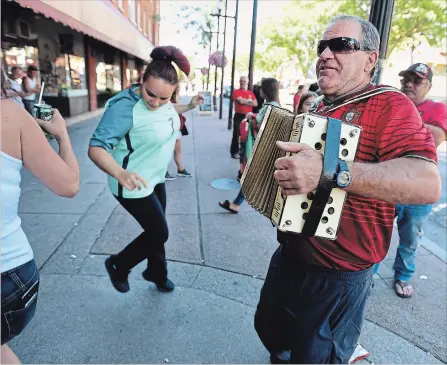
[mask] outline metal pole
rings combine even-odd
[[[221,85],[220,102],[219,115],[219,119],[222,119],[223,100],[224,98],[224,66],[222,63],[221,72]],[[225,57],[226,36],[227,15],[227,0],[225,0],[225,10],[224,31],[223,50],[223,54],[222,61],[224,61]]]
[[[249,71],[249,76],[248,74],[249,82],[248,87],[251,91],[252,90],[253,82],[253,76],[254,60],[255,50],[256,34],[257,14],[258,0],[254,0],[253,3],[252,27],[251,40],[250,52]]]
[[[386,60],[388,43],[392,19],[393,10],[394,6],[394,0],[372,0],[369,20],[377,29],[379,33],[380,39],[380,43],[379,58],[377,66],[377,70],[373,79],[372,82],[376,84],[380,83],[381,74],[384,61]]]
[[[234,90],[234,82],[235,70],[236,54],[237,36],[238,16],[238,12],[239,0],[236,0],[235,18],[234,29],[234,39],[233,48],[232,69],[231,77],[230,94],[229,110],[228,123],[228,130],[232,130],[233,108],[233,104],[232,97]]]
[[[217,66],[215,66],[215,72],[214,89],[213,102],[214,108],[213,106],[214,111],[217,111],[217,104],[216,106],[217,100]],[[219,44],[220,20],[221,10],[218,11],[218,17],[217,15],[218,20],[217,39],[217,47],[216,51],[220,50],[219,49]]]
[[[211,64],[210,66],[210,62],[208,59],[208,67],[207,82],[207,86],[206,90],[208,91],[209,90],[210,74],[210,70]],[[210,29],[210,38],[209,53],[209,57],[211,56],[212,46],[212,34],[213,34]]]

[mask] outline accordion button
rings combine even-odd
[[[326,232],[330,235],[334,235],[335,231],[331,228],[329,228],[331,227],[327,228]]]

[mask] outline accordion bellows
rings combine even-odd
[[[313,202],[315,191],[308,194],[283,197],[281,190],[273,176],[275,170],[274,163],[280,157],[290,156],[290,153],[282,151],[276,146],[276,141],[297,142],[306,144],[324,155],[328,124],[328,118],[309,113],[296,115],[287,110],[273,106],[269,106],[265,114],[251,154],[241,180],[242,190],[246,200],[252,207],[271,220],[272,224],[282,231],[294,233],[302,233],[307,216]],[[314,236],[335,240],[341,218],[346,192],[334,187],[318,222],[314,222],[316,227]],[[339,158],[348,161],[353,161],[356,153],[361,131],[360,127],[342,121],[340,137]]]

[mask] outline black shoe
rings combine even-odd
[[[187,171],[186,169],[181,170],[183,171],[178,171],[177,174],[177,176],[182,177],[192,177],[192,174]]]
[[[122,293],[127,293],[130,289],[128,280],[128,276],[131,271],[125,271],[117,269],[116,265],[112,262],[113,260],[113,256],[109,256],[105,261],[105,266],[108,273],[113,286],[118,291]]]
[[[152,275],[151,276],[149,272],[147,268],[144,272],[143,270],[142,277],[146,280],[155,283],[155,284],[160,292],[170,292],[174,290],[175,286],[173,282],[167,278],[164,282],[161,282],[154,279]]]

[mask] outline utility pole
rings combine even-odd
[[[219,5],[220,4],[220,0],[218,0],[218,14],[212,14],[213,16],[217,16],[218,21],[217,34],[217,44],[216,51],[220,50],[219,49],[219,39],[220,33],[219,35],[220,30],[220,26],[221,8]],[[214,111],[217,111],[217,107],[216,103],[217,99],[217,66],[215,66],[215,75],[214,86],[213,103],[213,107]]]
[[[391,25],[394,5],[394,0],[372,0],[369,20],[377,29],[379,33],[380,39],[380,43],[379,58],[377,66],[377,70],[372,82],[376,84],[380,84],[380,81],[383,64],[386,58],[387,49]]]
[[[257,14],[258,0],[254,0],[253,3],[252,27],[251,38],[250,54],[249,67],[249,73],[248,77],[249,81],[248,87],[251,91],[252,90],[253,84],[253,76],[254,60],[255,52],[256,34]]]
[[[226,37],[227,16],[227,1],[229,0],[225,0],[224,21],[224,34],[222,58],[221,77],[220,99],[219,114],[219,119],[222,119],[223,99],[224,99],[224,63],[225,57]]]
[[[234,29],[234,40],[233,47],[232,68],[231,78],[230,93],[229,111],[228,122],[228,130],[232,130],[233,109],[232,94],[233,96],[234,88],[235,64],[236,60],[236,54],[237,36],[238,14],[239,0],[236,0],[236,6],[234,20],[235,18]]]

